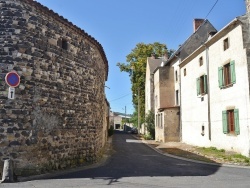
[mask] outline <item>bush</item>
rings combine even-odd
[[[109,137],[113,135],[114,133],[114,127],[112,125],[108,130],[108,135]]]
[[[143,138],[146,140],[153,140],[153,137],[151,135],[147,134],[148,135],[143,135]]]
[[[155,116],[153,112],[151,111],[150,110],[146,116],[145,121],[147,130],[149,133],[149,137],[150,135],[151,139],[155,139],[155,123],[154,125],[155,120]]]

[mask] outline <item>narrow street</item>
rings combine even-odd
[[[106,163],[97,167],[68,173],[50,178],[39,180],[35,180],[10,184],[1,184],[1,187],[21,187],[25,188],[30,187],[40,188],[75,187],[93,187],[91,188],[108,186],[119,187],[199,187],[249,187],[250,183],[250,170],[246,168],[241,168],[223,167],[190,162],[176,159],[165,156],[158,153],[146,145],[135,139],[132,135],[121,132],[116,132],[113,137],[113,146],[114,152],[113,154]]]

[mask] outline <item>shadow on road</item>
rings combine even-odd
[[[97,179],[108,180],[110,185],[111,183],[116,182],[121,178],[126,177],[163,177],[186,176],[208,176],[215,173],[220,167],[220,166],[209,165],[190,162],[177,159],[165,156],[158,153],[146,145],[140,142],[125,142],[128,140],[133,140],[134,138],[129,134],[122,132],[116,132],[113,136],[113,148],[114,152],[113,154],[106,163],[98,167],[89,169],[81,170],[69,173],[52,178],[55,179],[59,179],[84,178]]]

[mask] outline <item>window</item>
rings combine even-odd
[[[219,86],[221,89],[236,83],[235,65],[235,63],[236,62],[232,61],[231,62],[223,66],[218,68],[218,76]]]
[[[229,47],[229,41],[227,37],[223,42],[224,51],[228,49]]]
[[[66,39],[58,39],[57,44],[58,46],[65,50],[69,49],[68,48],[68,43]]]
[[[162,113],[159,114],[159,118],[160,126],[159,124],[160,128],[163,128],[163,118]]]
[[[155,115],[156,127],[158,127],[158,115],[157,114]]]
[[[202,66],[203,64],[203,57],[200,57],[199,60],[199,65]]]
[[[180,91],[176,90],[176,105],[179,105],[179,92]]]
[[[184,76],[186,76],[186,67],[184,70]]]
[[[203,95],[207,93],[207,75],[204,75],[198,78],[197,79],[196,83],[197,85],[197,95]]]
[[[158,104],[158,98],[159,97],[155,96],[155,108],[157,108]]]
[[[178,80],[178,73],[176,69],[175,74],[175,79],[177,83]]]
[[[223,128],[223,133],[225,134],[232,133],[230,134],[235,134],[239,135],[240,134],[239,119],[239,111],[238,109],[235,109],[231,110],[227,110],[222,112]]]
[[[68,49],[68,44],[66,40],[64,39],[62,39],[62,48],[66,50]]]
[[[159,114],[159,127],[162,128],[162,116],[163,115]]]

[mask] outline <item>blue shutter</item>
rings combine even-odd
[[[223,133],[226,134],[228,133],[228,126],[227,115],[227,111],[222,111],[222,115],[223,129]]]
[[[219,67],[218,70],[218,76],[219,88],[222,89],[224,84],[223,71],[223,67]]]
[[[239,110],[238,109],[234,109],[234,118],[235,132],[238,136],[240,133],[239,118]]]
[[[230,69],[231,79],[231,83],[234,84],[236,83],[236,79],[235,68],[235,61],[234,60],[230,62]]]

